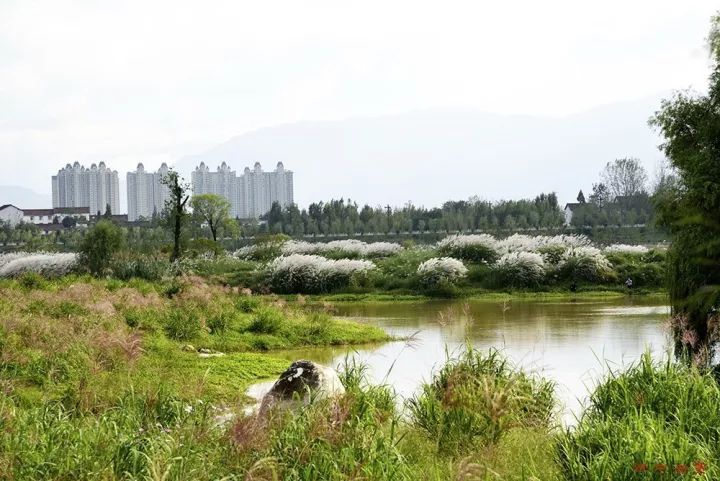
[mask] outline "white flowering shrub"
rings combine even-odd
[[[67,275],[77,267],[78,259],[77,255],[72,253],[13,253],[0,256],[0,278],[10,278],[17,277],[28,272],[32,272],[37,273],[49,278]]]
[[[426,287],[436,287],[446,285],[453,285],[466,276],[468,271],[464,265],[460,260],[448,257],[434,257],[420,264],[417,271],[420,283]]]
[[[270,283],[276,291],[287,293],[311,293],[328,292],[348,285],[353,277],[366,274],[376,267],[373,262],[366,260],[340,259],[335,260],[315,255],[292,254],[287,256],[282,256],[275,259],[268,265],[267,272]]]
[[[544,279],[546,274],[544,256],[534,252],[510,252],[503,255],[493,267],[492,272],[494,278],[494,282],[499,286],[504,287],[537,287]]]
[[[599,282],[609,280],[613,275],[612,265],[604,255],[601,250],[595,247],[586,246],[571,248],[567,250],[560,261],[557,265],[557,271],[561,278],[574,281],[582,280],[592,282]]]
[[[317,243],[312,243],[304,241],[294,240],[290,240],[283,244],[281,248],[281,254],[286,256],[296,254],[302,254],[306,255],[319,253],[321,244]]]
[[[497,243],[497,250],[503,254],[513,252],[534,252],[540,247],[540,236],[531,236],[520,234],[515,234],[500,240]]]
[[[520,234],[515,234],[499,241],[497,245],[498,250],[503,253],[516,252],[540,252],[544,250],[565,250],[570,248],[590,246],[592,241],[584,235],[566,235],[544,236],[531,236]]]
[[[473,262],[493,263],[499,256],[497,240],[493,236],[486,234],[463,235],[459,234],[448,236],[437,243],[437,250],[440,255]]]
[[[243,260],[268,261],[276,257],[281,254],[283,246],[288,242],[284,239],[270,239],[254,244],[242,247],[234,252],[232,256]]]
[[[618,254],[641,255],[646,254],[650,251],[646,246],[639,245],[614,244],[604,248],[604,254]]]
[[[14,252],[10,253],[6,253],[0,254],[0,269],[5,265],[9,263],[14,260],[29,256],[30,254],[26,252]]]
[[[366,243],[355,239],[349,239],[345,240],[338,240],[325,243],[314,243],[292,240],[285,243],[282,247],[281,251],[283,255],[302,254],[335,254],[335,257],[369,258],[376,257],[387,257],[398,253],[402,251],[403,247],[397,243],[383,242]]]
[[[403,251],[403,247],[399,244],[390,242],[374,242],[366,244],[364,248],[363,257],[386,257],[397,254]]]

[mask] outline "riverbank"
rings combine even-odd
[[[69,276],[54,280],[46,280],[38,276],[25,276],[17,280],[0,280],[0,345],[2,349],[2,381],[12,400],[20,405],[36,405],[63,400],[71,391],[77,402],[88,406],[110,405],[128,388],[145,393],[152,392],[162,378],[162,388],[178,398],[240,404],[246,400],[245,391],[251,383],[276,376],[285,369],[287,362],[266,354],[274,350],[315,346],[346,345],[388,341],[390,337],[379,328],[334,318],[328,313],[295,304],[291,306],[279,299],[265,299],[241,294],[238,290],[206,283],[202,278],[183,278],[165,282],[98,280],[87,277]]]
[[[362,293],[337,293],[299,296],[295,295],[287,295],[277,296],[288,302],[293,302],[300,298],[302,302],[308,302],[317,304],[328,303],[373,303],[424,302],[436,300],[471,300],[475,301],[532,300],[559,300],[576,301],[592,299],[617,299],[637,297],[664,299],[668,295],[666,289],[654,288],[647,288],[630,290],[610,287],[594,288],[572,292],[566,289],[541,291],[531,290],[491,291],[481,289],[470,289],[462,291],[456,296],[451,297],[433,296],[418,294],[384,292]]]

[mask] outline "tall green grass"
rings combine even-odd
[[[717,461],[720,457],[720,387],[712,375],[675,362],[654,363],[649,354],[645,354],[638,363],[619,373],[613,373],[592,392],[589,404],[575,429],[569,430],[560,438],[558,448],[560,464],[567,480],[642,479],[681,479],[685,476],[695,479],[717,479],[720,471]],[[681,472],[687,468],[689,475]]]

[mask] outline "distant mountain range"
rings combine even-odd
[[[557,191],[562,202],[574,201],[579,189],[588,191],[606,162],[622,157],[639,157],[651,173],[663,157],[657,148],[661,140],[647,125],[648,119],[659,107],[663,94],[636,101],[612,104],[562,118],[552,118],[493,114],[470,110],[436,109],[400,115],[332,121],[302,122],[265,128],[237,136],[201,154],[182,158],[174,166],[186,176],[203,160],[213,170],[224,160],[239,173],[259,160],[267,171],[273,169],[278,160],[295,173],[295,201],[303,207],[313,201],[344,197],[363,203],[401,205],[410,200],[417,205],[435,206],[449,199],[465,199],[473,195],[492,200],[529,197],[541,192]]]
[[[22,209],[45,208],[50,208],[52,203],[51,195],[38,193],[24,187],[0,185],[0,205],[8,204],[12,204]]]
[[[311,202],[342,197],[373,205],[401,205],[411,200],[415,205],[436,206],[449,199],[458,200],[476,196],[490,200],[526,198],[542,192],[556,191],[562,203],[573,201],[581,187],[587,194],[605,163],[619,157],[639,157],[651,174],[663,157],[657,146],[661,141],[646,123],[669,92],[635,101],[611,104],[561,118],[492,114],[474,110],[434,109],[404,114],[330,121],[309,121],[263,128],[237,136],[200,154],[181,158],[174,165],[189,181],[191,172],[202,160],[214,170],[223,160],[240,173],[258,160],[266,170],[272,170],[279,161],[295,173],[295,201],[303,208]],[[51,196],[16,186],[0,186],[0,204],[11,203],[24,208],[51,207]],[[121,209],[126,213],[125,175],[120,173]]]

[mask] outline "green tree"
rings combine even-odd
[[[611,194],[608,188],[605,184],[601,182],[602,183],[594,183],[592,187],[592,192],[590,196],[590,202],[601,208],[612,199],[610,199]]]
[[[168,186],[169,193],[169,197],[165,204],[164,215],[167,224],[171,229],[173,237],[173,249],[171,255],[171,262],[180,258],[182,254],[182,246],[183,230],[187,222],[188,213],[186,207],[189,198],[188,193],[189,187],[179,175],[176,171],[171,170],[162,178],[162,183]]]
[[[720,15],[713,18],[709,41],[713,65],[707,96],[681,91],[665,101],[650,123],[659,129],[666,141],[661,146],[678,177],[677,182],[667,185],[655,195],[658,212],[658,221],[672,233],[673,241],[668,253],[670,298],[675,321],[674,328],[676,352],[689,354],[698,364],[710,364],[712,350],[718,344],[718,312],[720,294]]]
[[[610,195],[610,201],[618,197],[626,197],[638,195],[645,193],[647,180],[647,174],[644,168],[636,158],[624,158],[617,159],[613,162],[608,162],[601,174],[602,184],[606,186]]]
[[[103,275],[107,270],[114,255],[122,248],[124,240],[123,232],[120,228],[110,221],[103,219],[96,223],[93,227],[89,228],[81,242],[79,250],[81,265],[85,266],[93,276],[98,276]]]
[[[230,203],[222,196],[215,194],[200,194],[193,197],[191,201],[194,216],[202,223],[206,223],[212,235],[213,241],[217,242],[218,230],[223,229],[229,231],[233,230],[234,221],[230,214]]]

